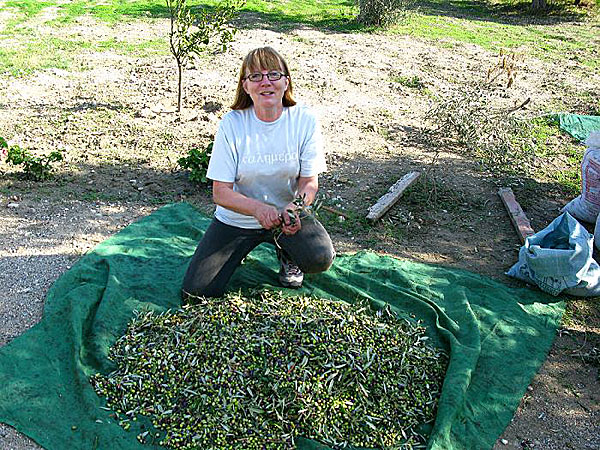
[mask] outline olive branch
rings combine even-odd
[[[292,202],[295,207],[294,209],[288,208],[286,211],[290,219],[290,224],[295,225],[297,221],[296,214],[300,221],[305,218],[318,216],[318,211],[322,205],[321,199],[317,196],[311,205],[306,205],[305,201],[306,197],[306,192],[302,195],[297,195]],[[283,226],[284,220],[283,213],[280,213],[279,217],[282,223],[273,229],[274,237],[274,241],[277,247],[281,249],[278,240],[283,233]]]

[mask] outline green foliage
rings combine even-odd
[[[109,357],[116,363],[116,370],[107,375],[94,375],[91,381],[97,393],[107,399],[107,403],[125,429],[140,415],[150,418],[163,437],[159,444],[172,449],[292,450],[299,435],[335,448],[366,448],[407,449],[424,443],[418,427],[433,421],[448,357],[428,343],[423,326],[396,316],[388,305],[375,312],[366,300],[357,300],[354,304],[306,296],[286,296],[280,292],[262,290],[228,294],[222,298],[191,297],[182,310],[157,314],[151,311],[137,314],[125,333],[110,350]],[[141,442],[150,442],[153,435],[143,432],[137,436]]]
[[[446,180],[434,176],[433,170],[424,173],[417,182],[407,189],[404,195],[404,205],[413,212],[427,218],[430,213],[446,212],[453,216],[458,216],[466,212],[483,210],[483,202],[481,198],[452,185]],[[450,228],[456,224],[449,224]]]
[[[386,27],[398,23],[405,17],[408,10],[412,7],[414,0],[358,0],[359,12],[357,19],[359,23],[370,26],[377,26]]]
[[[52,151],[49,155],[39,156],[33,155],[26,150],[16,146],[9,147],[7,142],[4,138],[0,137],[0,148],[10,164],[17,165],[22,165],[25,174],[27,178],[37,181],[42,181],[51,177],[52,163],[64,160],[61,151]]]
[[[337,205],[333,202],[333,206],[323,204],[320,208],[319,221],[329,230],[333,233],[341,233],[361,237],[368,233],[372,229],[372,225],[366,220],[365,215],[349,208],[342,211],[344,217],[335,212],[341,208],[333,207]],[[323,199],[322,202],[332,204],[332,201]]]
[[[551,116],[547,116],[543,117],[534,118],[529,121],[530,125],[530,135],[532,139],[530,144],[537,157],[538,156],[546,156],[551,153],[548,143],[554,136],[557,132],[558,128],[557,129],[558,124],[557,120]]]
[[[194,148],[189,151],[188,156],[179,158],[178,163],[182,168],[190,171],[189,179],[193,182],[200,183],[207,183],[208,181],[206,176],[209,162],[212,152],[213,144],[211,141],[205,149]]]
[[[414,89],[420,90],[425,88],[425,84],[420,80],[418,76],[415,75],[411,77],[407,76],[400,76],[392,77],[392,81],[406,87]]]
[[[170,48],[178,66],[178,111],[181,111],[182,87],[182,73],[190,58],[195,55],[199,56],[208,49],[211,42],[217,41],[220,49],[224,51],[235,36],[237,29],[231,26],[231,21],[244,3],[244,0],[227,0],[223,3],[219,3],[214,9],[210,10],[204,8],[197,12],[192,12],[191,8],[186,4],[187,0],[165,0],[170,14],[170,29],[169,36]]]

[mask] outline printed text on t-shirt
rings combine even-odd
[[[269,154],[264,155],[258,154],[244,155],[242,158],[242,164],[273,164],[277,163],[293,161],[297,159],[297,154],[293,153]]]

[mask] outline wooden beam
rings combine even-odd
[[[366,217],[368,220],[375,221],[385,214],[397,201],[406,189],[416,181],[420,175],[419,171],[414,171],[405,175],[393,185],[389,189],[387,193],[380,197],[376,204],[370,207],[368,214]]]
[[[526,238],[535,233],[531,226],[529,221],[521,207],[517,201],[511,188],[500,188],[498,193],[509,215],[511,221],[517,233],[522,244],[524,244]]]

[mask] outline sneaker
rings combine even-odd
[[[304,275],[298,266],[291,261],[286,258],[282,253],[278,253],[278,257],[281,264],[279,274],[279,282],[283,287],[292,288],[296,289],[301,287],[302,285]]]

